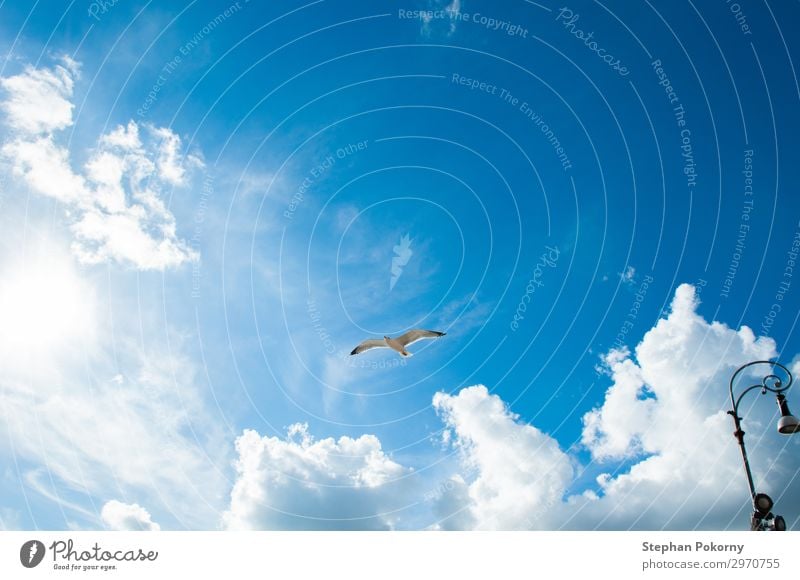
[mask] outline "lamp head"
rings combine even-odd
[[[758,517],[760,519],[767,517],[774,504],[771,498],[767,494],[759,493],[753,497],[753,506],[755,513]]]
[[[778,405],[782,415],[778,422],[777,427],[779,433],[784,434],[792,434],[800,431],[800,420],[793,416],[789,410],[788,405],[783,394],[781,393],[777,395]]]
[[[777,427],[779,433],[788,435],[789,434],[797,433],[800,429],[800,421],[795,417],[791,415],[783,416],[779,419]]]

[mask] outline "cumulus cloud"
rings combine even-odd
[[[777,355],[774,340],[756,337],[746,325],[737,331],[717,321],[708,322],[697,313],[698,300],[693,286],[683,285],[676,290],[669,317],[659,321],[636,348],[634,356],[612,352],[607,359],[613,382],[602,405],[584,416],[583,441],[595,459],[633,459],[630,469],[619,475],[602,475],[599,479],[601,499],[586,505],[585,512],[576,516],[606,527],[681,528],[698,526],[711,528],[740,527],[743,519],[731,519],[748,497],[738,449],[731,433],[734,426],[726,411],[730,406],[727,386],[734,369],[748,361],[772,359]],[[771,493],[789,482],[782,468],[792,466],[792,477],[799,466],[784,449],[786,441],[765,428],[772,423],[773,407],[762,401],[748,412],[747,420],[751,430],[748,442],[760,490]],[[776,468],[776,454],[788,461]]]
[[[235,441],[238,458],[236,464],[237,478],[231,494],[231,506],[222,519],[228,529],[391,529],[398,525],[404,503],[408,500],[412,470],[397,463],[385,454],[377,437],[367,434],[354,439],[349,437],[316,439],[309,433],[307,424],[296,424],[289,427],[286,438],[262,436],[252,430],[247,430]]]
[[[101,518],[108,529],[120,531],[160,531],[160,525],[152,521],[150,513],[144,508],[137,504],[128,504],[120,502],[116,500],[110,500],[103,505],[101,512]]]
[[[26,67],[23,73],[15,76],[0,79],[0,86],[7,92],[8,97],[0,106],[7,118],[8,125],[13,129],[29,134],[49,133],[72,125],[72,111],[74,106],[71,100],[74,82],[73,78],[77,71],[77,66],[72,60],[67,58],[51,69],[36,69],[30,66]]]
[[[612,373],[613,383],[606,393],[605,404],[584,416],[583,441],[596,458],[624,458],[638,453],[651,454],[668,451],[667,443],[675,440],[675,426],[685,424],[687,429],[701,428],[702,423],[725,405],[727,393],[725,376],[729,377],[733,369],[746,362],[775,357],[775,342],[767,337],[757,339],[748,326],[736,331],[719,322],[708,323],[696,313],[697,301],[693,286],[683,285],[677,289],[669,317],[658,322],[636,349],[636,362],[625,352],[612,351],[606,358],[606,364]],[[693,431],[687,439],[701,434]]]
[[[657,322],[633,349],[613,350],[602,357],[610,383],[598,405],[584,414],[580,444],[565,450],[554,437],[525,422],[483,384],[469,387],[452,394],[437,393],[431,402],[443,423],[441,444],[456,453],[449,469],[436,468],[436,476],[425,475],[425,485],[409,482],[421,476],[387,456],[375,436],[314,440],[305,425],[291,426],[286,437],[267,437],[248,430],[237,441],[237,477],[223,525],[235,529],[374,529],[416,527],[409,514],[420,501],[426,508],[425,525],[435,529],[747,529],[749,509],[746,483],[730,417],[727,386],[733,370],[745,362],[775,358],[777,345],[770,338],[758,337],[747,327],[735,329],[716,321],[707,321],[698,313],[699,301],[693,286],[683,285],[676,290],[669,314]],[[774,433],[775,406],[760,399],[746,409],[745,426],[757,488],[774,496],[782,512],[790,515],[800,510],[800,498],[791,482],[800,474],[795,442]]]
[[[156,163],[159,177],[164,181],[173,185],[185,185],[187,167],[202,166],[202,160],[194,155],[188,155],[185,161],[181,158],[182,148],[180,138],[168,128],[159,128],[151,127],[151,131],[158,140],[159,144],[157,150]]]
[[[10,161],[13,174],[24,181],[34,192],[51,198],[64,204],[68,207],[82,204],[88,185],[83,177],[74,173],[69,163],[69,156],[67,150],[56,145],[51,135],[32,137],[23,139],[19,138],[5,143],[0,150],[3,157]]]
[[[18,75],[0,79],[6,97],[0,103],[10,134],[0,149],[0,154],[10,164],[13,174],[27,184],[32,191],[60,202],[70,217],[70,227],[74,236],[73,251],[81,262],[95,264],[113,261],[143,270],[163,270],[198,258],[196,254],[177,234],[176,219],[161,198],[164,188],[187,185],[187,172],[203,164],[197,155],[182,155],[181,139],[171,129],[149,125],[139,126],[134,120],[100,136],[81,173],[71,167],[69,150],[59,143],[58,132],[73,125],[71,98],[78,65],[68,60],[50,69],[28,67]]]
[[[572,480],[573,470],[569,459],[555,440],[532,426],[519,423],[517,418],[496,395],[490,395],[485,386],[479,385],[463,389],[455,396],[439,393],[434,396],[433,406],[440,414],[445,425],[454,432],[454,443],[462,454],[463,464],[475,474],[469,485],[456,483],[443,496],[442,501],[451,502],[453,495],[467,495],[470,501],[469,508],[473,529],[516,529],[537,527],[537,522],[532,517],[536,511],[560,502],[565,488]]]
[[[448,527],[451,514],[461,528],[632,529],[747,529],[748,493],[730,417],[727,384],[734,369],[745,362],[776,357],[775,343],[769,338],[757,338],[748,327],[735,330],[720,322],[709,322],[697,313],[698,301],[694,287],[684,284],[677,289],[669,315],[646,334],[634,352],[613,351],[604,358],[612,380],[601,405],[584,415],[582,441],[593,462],[581,467],[601,472],[595,484],[578,493],[573,489],[576,456],[561,450],[553,438],[523,423],[483,386],[470,387],[455,395],[436,394],[434,405],[453,434],[451,440],[461,454],[461,471],[437,501],[442,527]],[[786,513],[800,508],[800,496],[787,490],[800,471],[800,461],[790,451],[790,443],[773,432],[774,406],[761,402],[747,411],[748,444],[758,489],[778,496]],[[604,463],[614,468],[602,473]]]

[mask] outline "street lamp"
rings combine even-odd
[[[738,414],[739,405],[744,395],[755,389],[760,389],[762,394],[769,392],[776,394],[777,403],[781,413],[777,426],[778,432],[782,434],[792,434],[800,431],[800,421],[790,413],[784,394],[792,386],[793,378],[791,372],[780,363],[769,361],[753,361],[738,368],[731,378],[729,387],[731,401],[733,409],[727,412],[733,417],[736,430],[733,434],[739,443],[753,504],[753,514],[751,518],[751,530],[758,531],[770,530],[779,531],[786,531],[786,524],[784,518],[780,516],[774,516],[771,511],[774,504],[772,500],[768,495],[756,492],[744,442],[744,432],[741,427],[741,418]],[[736,377],[744,370],[756,364],[768,364],[777,369],[781,369],[788,379],[785,385],[778,375],[770,374],[763,377],[760,383],[749,386],[740,393],[738,398],[734,398],[733,388]]]

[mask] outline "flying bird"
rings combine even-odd
[[[370,339],[366,340],[356,347],[350,354],[356,355],[373,348],[390,348],[396,351],[403,357],[409,357],[413,355],[405,349],[406,347],[422,339],[443,337],[446,333],[442,332],[418,329],[413,329],[394,339],[388,336],[384,336],[383,339]]]

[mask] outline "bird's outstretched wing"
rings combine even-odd
[[[434,331],[418,329],[414,329],[400,336],[396,340],[404,347],[405,347],[419,340],[429,338],[438,338],[445,335],[446,333]]]
[[[363,342],[356,347],[350,354],[352,355],[356,355],[373,348],[379,348],[383,347],[388,348],[388,347],[384,339],[368,339]]]

